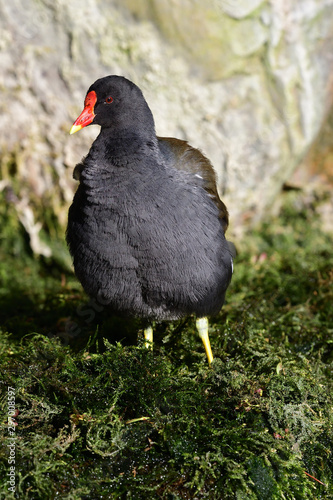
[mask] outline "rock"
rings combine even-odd
[[[44,221],[44,207],[50,207],[63,225],[75,185],[72,176],[73,167],[89,149],[90,143],[99,130],[93,126],[70,138],[68,130],[81,109],[86,90],[96,78],[109,74],[121,74],[137,83],[143,91],[154,114],[158,134],[183,138],[206,153],[218,171],[221,192],[229,208],[232,222],[231,230],[240,233],[245,221],[256,221],[267,215],[274,200],[317,136],[326,118],[331,102],[330,84],[333,72],[333,0],[289,0],[284,2],[215,0],[200,1],[134,0],[112,0],[102,3],[95,0],[76,0],[66,3],[61,0],[32,2],[23,9],[20,0],[0,1],[0,64],[2,69],[0,77],[1,101],[0,144],[2,165],[10,163],[15,169],[3,168],[5,181],[14,184],[18,198],[26,200],[27,192],[34,212],[34,248],[38,249],[36,230]]]

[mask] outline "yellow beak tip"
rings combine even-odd
[[[82,126],[80,125],[73,125],[71,128],[69,134],[70,132],[70,136],[71,135],[82,129]]]

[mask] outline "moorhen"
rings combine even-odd
[[[228,225],[228,212],[217,191],[216,176],[210,161],[198,150],[181,139],[156,137],[152,113],[140,89],[132,82],[122,76],[109,76],[99,79],[88,89],[84,104],[84,109],[71,128],[71,135],[89,124],[101,125],[101,129],[88,154],[75,168],[73,176],[80,182],[69,211],[67,239],[76,274],[86,292],[116,313],[145,319],[149,325],[153,320],[175,320],[194,313],[197,318],[196,325],[205,348],[209,364],[213,358],[208,335],[208,321],[206,316],[216,314],[223,305],[226,290],[231,279],[233,250],[226,240],[224,234]],[[152,328],[148,326],[144,331],[147,346],[153,341]]]

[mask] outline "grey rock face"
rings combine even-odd
[[[0,82],[1,100],[0,141],[2,166],[13,160],[17,166],[16,176],[20,182],[19,197],[25,206],[39,206],[32,201],[41,199],[54,210],[61,223],[65,223],[67,210],[75,185],[71,178],[73,167],[88,150],[98,131],[96,127],[91,127],[72,137],[67,134],[71,124],[81,110],[86,90],[95,79],[108,74],[122,74],[140,86],[154,114],[158,134],[186,139],[195,147],[200,148],[212,161],[218,173],[221,191],[231,214],[232,230],[238,233],[244,219],[257,220],[263,216],[318,134],[330,106],[330,85],[333,69],[333,0],[238,1],[234,0],[183,1],[151,0],[116,0],[32,1],[23,7],[23,0],[0,1]],[[30,225],[36,253],[47,253],[43,245],[39,247],[35,236],[44,214],[33,208]],[[12,182],[3,166],[5,185]]]

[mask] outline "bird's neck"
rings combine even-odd
[[[102,129],[100,133],[93,144],[89,154],[93,156],[98,155],[98,158],[104,157],[107,163],[112,159],[127,158],[127,162],[132,156],[143,155],[150,156],[153,154],[157,154],[159,150],[158,146],[158,142],[155,131],[141,131],[139,132],[134,129],[125,130],[121,133],[116,133],[108,129]]]
[[[151,134],[146,136],[139,135],[134,133],[126,134],[120,137],[115,137],[105,131],[102,130],[94,142],[83,164],[83,168],[80,175],[80,179],[83,185],[82,188],[95,196],[99,197],[98,193],[109,186],[121,188],[130,182],[134,185],[147,180],[152,175],[156,175],[156,168],[158,164],[163,169],[163,163],[156,136]]]

